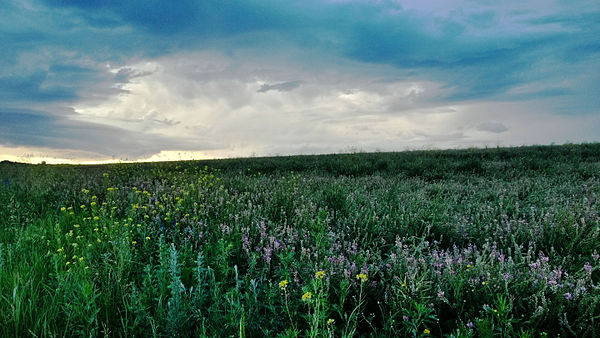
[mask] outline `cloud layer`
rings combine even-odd
[[[15,0],[0,4],[0,44],[7,47],[0,57],[0,144],[6,147],[44,148],[75,155],[80,151],[96,158],[144,158],[171,151],[203,152],[215,156],[332,152],[351,148],[389,150],[423,147],[451,147],[481,145],[597,141],[600,134],[600,41],[600,4],[594,1],[513,1],[495,2],[470,0],[432,1],[305,1],[301,2],[261,1],[111,1]],[[556,131],[550,135],[542,127]]]

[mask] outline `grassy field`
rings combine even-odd
[[[530,337],[549,336],[600,336],[600,237],[600,144],[580,145],[286,157],[91,166],[0,164],[0,336],[294,336],[320,337],[380,336]]]

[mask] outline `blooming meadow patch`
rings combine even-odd
[[[430,336],[599,335],[600,184],[599,144],[544,147],[428,152],[334,155],[92,166],[14,165],[0,167],[0,180],[11,183],[0,188],[0,336],[72,334],[76,335],[231,336]]]

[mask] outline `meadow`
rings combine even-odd
[[[600,144],[592,144],[388,153],[370,153],[82,166],[0,163],[0,337],[114,336],[367,337],[424,337],[428,336],[489,337],[600,336],[600,198]]]

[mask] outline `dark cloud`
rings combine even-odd
[[[483,122],[478,125],[477,126],[477,130],[495,133],[502,133],[508,131],[508,128],[503,124],[499,122],[489,121],[485,122]]]
[[[301,81],[288,81],[290,82],[286,82],[274,84],[263,84],[257,91],[257,92],[262,93],[267,92],[273,90],[282,92],[291,91],[297,88],[301,85]]]
[[[116,149],[138,156],[161,148],[154,138],[142,133],[128,134],[117,128],[81,122],[38,107],[46,105],[69,107],[75,102],[98,103],[123,92],[122,85],[152,73],[123,67],[116,73],[109,72],[133,61],[155,58],[165,55],[213,48],[234,56],[241,51],[271,57],[269,51],[281,51],[282,42],[310,52],[311,57],[326,60],[330,57],[344,58],[366,64],[383,64],[404,72],[407,78],[442,83],[443,95],[429,96],[426,105],[485,100],[503,101],[560,100],[552,109],[576,115],[597,111],[600,88],[600,73],[589,70],[597,70],[600,53],[600,4],[589,2],[550,3],[543,11],[530,4],[503,4],[517,7],[502,11],[502,2],[466,2],[454,10],[447,10],[443,15],[422,13],[405,9],[395,1],[319,1],[283,2],[276,0],[225,1],[221,0],[185,0],[173,1],[151,0],[16,0],[0,2],[0,46],[0,101],[4,106],[28,108],[22,111],[6,110],[0,113],[0,140],[5,143],[84,148],[110,155]],[[258,80],[267,82],[257,92],[296,90],[302,85],[301,81],[271,82],[304,77],[292,75]],[[149,115],[143,122],[170,126],[179,123],[169,117]],[[309,58],[294,61],[299,72],[312,67],[314,62]],[[479,130],[497,132],[500,128],[480,123]],[[242,99],[243,105],[251,101],[249,96]],[[192,91],[184,97],[197,95]]]
[[[534,27],[558,24],[572,29],[558,30],[552,29],[522,30],[502,21],[512,19],[494,9],[471,10],[467,13],[443,17],[438,16],[424,17],[391,2],[337,2],[309,1],[301,3],[282,3],[278,1],[210,1],[184,0],[173,2],[155,0],[105,1],[88,1],[44,0],[43,3],[69,17],[80,18],[63,24],[71,29],[73,37],[67,41],[76,41],[75,27],[81,33],[81,19],[95,27],[106,21],[103,32],[88,32],[80,47],[83,53],[89,53],[105,46],[107,59],[115,59],[128,55],[171,53],[179,49],[201,48],[221,38],[241,37],[230,42],[244,48],[254,45],[269,45],[268,41],[246,40],[244,35],[254,32],[272,32],[289,41],[326,53],[336,53],[363,62],[389,64],[427,79],[444,82],[449,86],[455,87],[455,93],[447,100],[471,100],[504,95],[511,88],[552,75],[536,68],[537,62],[559,54],[568,62],[578,62],[590,55],[600,55],[600,44],[596,38],[600,33],[600,9],[596,6],[574,13],[558,13],[542,16],[527,16],[515,23]],[[124,33],[115,27],[128,27],[134,30]],[[235,45],[230,45],[225,48],[235,50]],[[484,33],[471,34],[474,29]],[[506,29],[500,35],[498,29]],[[88,39],[99,34],[98,38]]]
[[[23,75],[15,75],[0,77],[0,100],[6,102],[20,101],[35,102],[45,102],[71,100],[77,97],[74,89],[69,87],[66,81],[56,81],[53,84],[49,83],[49,74],[45,71],[40,70],[29,74]]]
[[[134,159],[147,157],[169,148],[187,150],[195,145],[186,144],[158,135],[134,132],[115,127],[72,119],[73,116],[53,115],[47,112],[22,109],[14,109],[0,108],[0,135],[0,144],[15,146],[49,147],[50,148],[83,151],[109,157]],[[214,145],[196,143],[195,146],[210,150]],[[172,121],[158,121],[162,123],[172,123]]]

